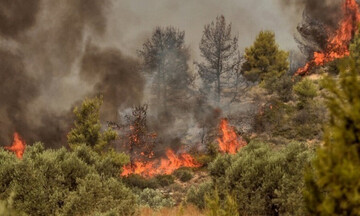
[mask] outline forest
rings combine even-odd
[[[218,3],[202,1],[197,19],[183,11],[184,16],[189,15],[189,26],[201,24],[197,37],[175,25],[152,25],[143,31],[147,11],[132,0],[60,0],[0,0],[0,215],[9,216],[73,216],[247,216],[360,215],[360,3],[356,0],[273,0],[266,3],[239,0],[239,7],[245,9],[253,4],[287,12],[300,11],[292,37],[296,48],[284,48],[284,36],[275,29],[270,28],[240,31]],[[159,9],[164,5],[175,13],[198,3],[175,3],[171,0],[151,0],[149,4],[158,9],[158,17],[166,23],[174,21],[172,17]],[[244,35],[251,35],[251,43],[246,45]],[[123,44],[125,32],[133,38]],[[239,14],[240,22],[253,22]],[[122,31],[117,36],[112,35],[120,25]],[[209,13],[212,18],[203,23],[203,17]],[[294,19],[281,13],[280,19]],[[130,29],[139,29],[135,36]],[[123,16],[128,16],[129,20],[119,20]]]

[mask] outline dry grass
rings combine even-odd
[[[140,211],[140,212],[139,216],[204,216],[205,214],[195,207],[190,205],[189,205],[182,207],[183,206],[179,206],[172,208],[164,208],[157,211],[155,211],[150,208],[142,208]]]

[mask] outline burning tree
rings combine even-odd
[[[316,51],[314,51],[312,55],[313,57],[304,67],[299,69],[296,73],[298,75],[305,75],[309,73],[313,68],[317,66],[321,66],[336,59],[339,59],[349,55],[349,45],[354,35],[357,31],[360,20],[360,12],[358,4],[355,0],[344,0],[344,3],[342,7],[343,12],[343,16],[339,23],[338,27],[335,32],[329,31],[329,28],[325,28],[322,24],[315,21],[312,21],[317,25],[313,25],[316,27],[303,27],[297,28],[303,37],[306,41],[310,41],[314,42],[319,45]]]
[[[126,118],[129,126],[128,139],[127,147],[128,147],[130,155],[131,163],[136,159],[137,160],[141,159],[141,160],[153,158],[154,154],[153,149],[155,145],[155,141],[156,135],[155,133],[149,133],[147,123],[147,112],[148,106],[146,103],[145,105],[139,106],[134,107],[132,111],[132,115],[127,115]]]

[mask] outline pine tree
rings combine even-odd
[[[99,152],[103,150],[110,142],[116,138],[116,132],[110,129],[107,130],[102,133],[101,130],[101,126],[99,116],[100,112],[100,108],[103,102],[101,97],[96,97],[92,99],[85,99],[80,107],[75,107],[74,112],[76,118],[74,122],[75,127],[68,133],[67,137],[69,146],[73,149],[80,144],[85,144],[92,147],[95,150]]]
[[[228,79],[232,75],[236,76],[236,72],[241,62],[240,55],[238,51],[238,36],[232,36],[231,27],[231,23],[227,24],[223,15],[216,17],[216,22],[205,26],[199,48],[200,48],[201,54],[205,61],[197,64],[199,68],[199,74],[207,91],[213,89],[216,95],[216,101],[219,105],[225,83],[225,79]],[[235,78],[235,82],[239,81]]]
[[[274,88],[273,84],[284,74],[288,71],[289,67],[288,57],[288,53],[284,51],[280,50],[275,40],[275,33],[268,31],[261,31],[257,37],[253,45],[245,50],[245,61],[243,65],[241,70],[246,79],[253,82],[263,82],[264,87],[271,91],[273,87]]]
[[[157,27],[150,38],[143,44],[143,48],[139,51],[139,55],[143,60],[144,68],[146,72],[152,75],[153,81],[153,91],[156,97],[155,100],[155,104],[158,105],[159,111],[167,111],[169,108],[185,106],[184,102],[189,96],[191,92],[190,88],[193,78],[189,71],[188,62],[190,58],[189,51],[185,44],[185,32],[178,30],[170,26],[165,28]]]
[[[324,146],[320,147],[317,152],[317,156],[313,163],[313,167],[306,172],[306,189],[304,192],[307,208],[310,214],[315,215],[360,215],[360,112],[360,79],[359,75],[360,67],[360,38],[358,34],[350,48],[350,56],[339,63],[340,76],[336,80],[328,77],[322,82],[328,92],[325,96],[329,113],[329,122],[325,130],[325,141]]]

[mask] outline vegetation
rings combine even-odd
[[[220,16],[216,17],[216,21],[211,23],[212,24],[205,25],[202,38],[199,46],[204,62],[198,63],[199,73],[204,85],[202,90],[207,92],[212,91],[215,93],[215,100],[219,106],[223,93],[223,89],[226,88],[232,87],[226,80],[235,75],[235,80],[232,81],[236,84],[238,80],[237,71],[240,65],[241,61],[240,55],[238,51],[238,36],[232,36],[231,28],[231,24],[227,24],[224,16]]]
[[[304,193],[308,210],[311,215],[360,215],[359,183],[360,175],[358,171],[360,167],[360,145],[359,141],[360,109],[360,85],[359,72],[360,66],[359,62],[360,52],[360,38],[358,35],[350,47],[351,52],[350,56],[342,61],[339,66],[340,74],[338,80],[328,77],[322,82],[327,91],[325,96],[330,118],[325,130],[324,146],[319,148],[313,163],[313,167],[308,170],[306,177],[306,189]]]
[[[257,37],[253,45],[245,50],[245,61],[242,67],[242,72],[245,77],[249,80],[253,82],[262,82],[262,84],[267,90],[273,91],[274,86],[277,81],[283,75],[288,71],[289,67],[288,57],[288,53],[279,49],[275,41],[275,33],[268,31],[261,31]]]
[[[92,99],[85,99],[81,106],[74,109],[74,113],[76,117],[76,119],[74,123],[75,127],[70,131],[67,137],[68,139],[68,143],[72,149],[81,144],[85,144],[90,146],[98,152],[102,151],[108,146],[109,142],[116,138],[116,134],[113,130],[109,129],[102,133],[99,115],[100,115],[100,108],[103,102],[101,97],[97,97]]]
[[[57,150],[46,150],[40,142],[27,148],[22,160],[18,160],[11,153],[0,150],[1,165],[0,170],[1,175],[7,178],[1,178],[1,198],[12,204],[13,208],[30,215],[86,215],[98,213],[108,213],[113,212],[117,215],[132,215],[134,212],[134,207],[136,203],[135,197],[131,191],[123,185],[118,177],[118,174],[124,164],[128,162],[128,158],[124,156],[121,160],[117,160],[112,157],[104,157],[93,151],[89,146],[81,145],[75,147],[73,151],[69,152],[64,148]]]
[[[180,215],[238,216],[243,215],[360,215],[360,75],[360,35],[356,36],[350,47],[350,57],[332,62],[323,72],[330,71],[326,77],[295,77],[290,74],[288,53],[280,49],[272,31],[261,31],[242,57],[238,47],[238,37],[233,35],[231,24],[227,23],[224,16],[218,16],[214,22],[205,26],[199,46],[203,62],[196,63],[199,77],[193,77],[189,68],[190,52],[185,43],[185,32],[172,27],[157,27],[139,52],[144,71],[151,81],[153,99],[149,105],[137,106],[124,112],[124,122],[117,123],[109,122],[107,128],[100,120],[100,109],[103,103],[103,97],[85,99],[82,104],[74,109],[75,123],[67,135],[67,143],[62,143],[62,149],[46,149],[41,141],[28,145],[22,158],[18,158],[11,152],[12,148],[0,148],[0,215]],[[147,166],[131,167],[142,169],[154,169],[151,159],[162,164],[160,171],[173,164],[176,170],[171,174],[152,176],[137,174],[122,175],[124,166],[144,162]],[[236,143],[241,135],[248,144],[232,155],[219,152],[217,138],[223,138],[224,142]],[[229,108],[240,93],[243,100],[239,106],[249,100],[249,111],[241,116],[239,110]],[[234,123],[234,134],[219,128],[218,123],[220,118],[225,116]],[[194,164],[191,156],[204,166],[194,168],[178,167],[179,159]],[[173,157],[163,154],[170,145],[181,152],[190,153]],[[199,139],[187,146],[182,141],[197,135]],[[303,30],[299,30],[305,42],[310,39]],[[199,82],[196,90],[193,85],[196,78]],[[243,117],[249,117],[249,122],[242,123]],[[223,113],[211,106],[221,107]],[[193,107],[190,102],[197,101]]]

